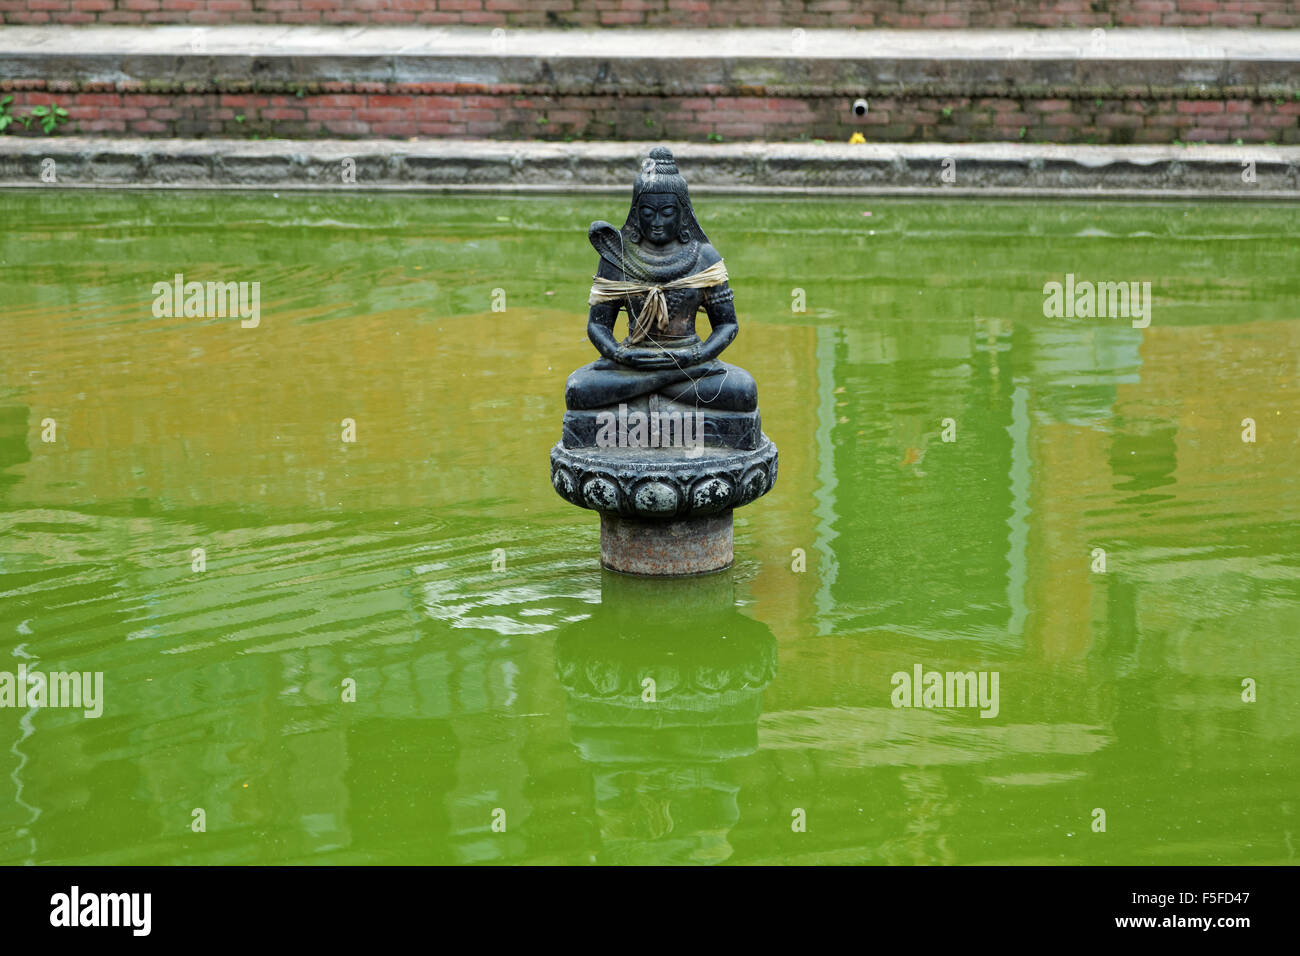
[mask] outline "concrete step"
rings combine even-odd
[[[1046,146],[1015,144],[669,144],[694,191],[776,194],[881,194],[885,195],[1158,198],[1227,197],[1275,201],[1300,199],[1300,147]],[[627,192],[631,176],[654,142],[514,143],[488,140],[398,141],[287,141],[103,139],[87,137],[60,137],[48,140],[0,138],[0,187],[130,187],[354,190],[358,189]]]
[[[854,132],[879,140],[1131,142],[1207,141],[1300,142],[1300,34],[1279,30],[1044,30],[1040,31],[642,30],[599,31],[344,27],[230,26],[203,28],[167,27],[16,28],[0,31],[0,89],[14,92],[16,109],[61,96],[75,108],[72,131],[169,135],[400,136],[629,139],[646,137],[754,139],[847,138]]]
[[[398,0],[121,0],[93,3],[82,0],[0,0],[0,22],[73,24],[104,23],[250,24],[465,25],[511,28],[707,28],[762,27],[873,29],[1189,27],[1300,27],[1300,7],[1295,0],[1248,2],[1237,0],[1111,0],[1087,3],[1070,0],[990,3],[984,0],[692,0]]]
[[[555,91],[692,93],[714,85],[833,89],[843,93],[896,91],[916,84],[945,88],[972,83],[999,90],[1016,87],[1112,89],[1125,88],[1294,87],[1300,62],[1300,36],[1286,30],[1186,30],[1180,29],[971,31],[719,30],[638,30],[600,31],[440,28],[239,26],[161,27],[12,27],[0,32],[0,73],[6,77],[179,83],[216,80],[262,82],[447,82],[480,85],[521,84]]]

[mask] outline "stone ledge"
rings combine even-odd
[[[1152,144],[1182,142],[1300,143],[1300,45],[1289,30],[1147,29],[1006,31],[690,30],[599,31],[221,26],[217,27],[17,28],[0,32],[0,94],[12,97],[11,114],[27,120],[39,107],[59,106],[67,133],[150,137],[344,139],[435,137],[565,141],[636,141],[650,135],[667,140],[746,142],[868,141]],[[39,130],[14,124],[9,135],[38,136]]]
[[[205,27],[11,27],[0,32],[0,75],[15,84],[42,82],[46,88],[200,92],[367,91],[364,85],[437,85],[437,92],[547,93],[551,95],[712,95],[750,91],[756,95],[998,95],[1016,91],[1033,95],[1130,96],[1187,95],[1229,88],[1237,95],[1271,95],[1296,87],[1300,50],[1290,30],[1113,29],[1096,38],[1090,30],[910,31],[784,30],[497,30],[456,28],[233,26]]]
[[[735,27],[953,29],[1168,27],[1300,27],[1296,0],[1270,0],[1262,3],[1239,0],[1115,0],[1088,3],[1045,0],[1029,3],[990,3],[985,0],[947,0],[941,4],[893,0],[855,0],[851,3],[820,0],[715,0],[709,3],[657,0],[587,3],[559,2],[435,2],[431,0],[223,0],[167,0],[161,4],[129,0],[104,3],[45,0],[18,0],[0,4],[0,22],[91,24],[288,24],[413,25],[555,28],[731,28]]]
[[[550,143],[483,140],[391,141],[289,141],[118,139],[62,137],[0,139],[0,186],[44,188],[108,187],[549,191],[626,190],[629,175],[653,142]],[[1087,195],[1193,197],[1287,200],[1300,199],[1300,146],[1064,146],[1013,144],[698,144],[668,143],[680,162],[690,165],[692,189],[704,192],[742,192],[991,195]],[[42,182],[42,162],[53,159],[57,183]],[[355,163],[356,184],[343,183],[344,160]],[[1244,163],[1254,163],[1255,184],[1242,182]],[[957,181],[946,184],[941,177],[949,159]]]
[[[885,57],[916,60],[939,56],[952,60],[1003,59],[1104,59],[1109,56],[1152,61],[1174,59],[1296,60],[1300,55],[1290,31],[1262,29],[1117,28],[1105,30],[1099,40],[1091,29],[927,30],[874,30],[806,29],[797,38],[786,28],[571,30],[512,29],[504,32],[472,27],[374,27],[258,25],[192,26],[86,26],[72,30],[62,26],[11,26],[0,32],[0,55],[24,50],[43,55],[189,55],[193,53],[234,57],[328,55],[351,57],[428,55],[437,57],[469,55],[504,59],[539,56],[569,58],[597,55],[616,58],[690,57],[695,58],[806,58]]]

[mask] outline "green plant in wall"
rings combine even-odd
[[[13,96],[6,96],[0,102],[0,133],[4,132],[16,121],[26,129],[30,129],[33,122],[38,122],[44,133],[49,134],[54,132],[60,124],[65,123],[69,115],[67,111],[55,103],[48,106],[41,105],[32,108],[30,114],[22,115],[10,112],[9,105],[13,101]]]
[[[39,122],[40,126],[47,135],[55,131],[59,125],[67,120],[68,114],[67,110],[54,103],[48,106],[35,106],[31,112],[31,119]]]
[[[6,130],[11,123],[16,121],[26,129],[30,129],[33,119],[33,115],[24,115],[16,113],[10,113],[8,109],[8,103],[12,100],[12,96],[7,96],[0,105],[0,132]]]

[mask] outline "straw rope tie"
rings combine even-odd
[[[669,319],[665,291],[677,289],[701,289],[722,285],[728,281],[728,275],[723,261],[719,261],[711,266],[697,273],[657,285],[621,280],[612,280],[594,276],[588,304],[593,305],[614,301],[628,296],[646,295],[645,305],[629,337],[629,343],[636,344],[644,341],[652,331],[662,332],[666,329]]]

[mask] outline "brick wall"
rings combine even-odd
[[[407,24],[536,27],[554,26],[659,27],[709,26],[933,28],[968,28],[1140,26],[1191,27],[1300,27],[1300,0],[979,0],[0,0],[0,22],[11,24],[135,24],[158,23],[214,24],[247,23],[317,24]]]
[[[138,91],[106,83],[61,90],[40,81],[2,81],[0,90],[15,95],[11,110],[21,113],[35,105],[55,102],[69,110],[69,121],[59,132],[108,135],[319,138],[414,137],[561,139],[787,140],[818,138],[842,142],[858,131],[869,141],[1125,143],[1215,142],[1300,144],[1300,98],[1093,98],[892,96],[873,99],[867,117],[856,118],[843,97],[689,96],[538,95],[453,84],[326,84],[311,93]],[[40,135],[14,126],[11,135]]]

